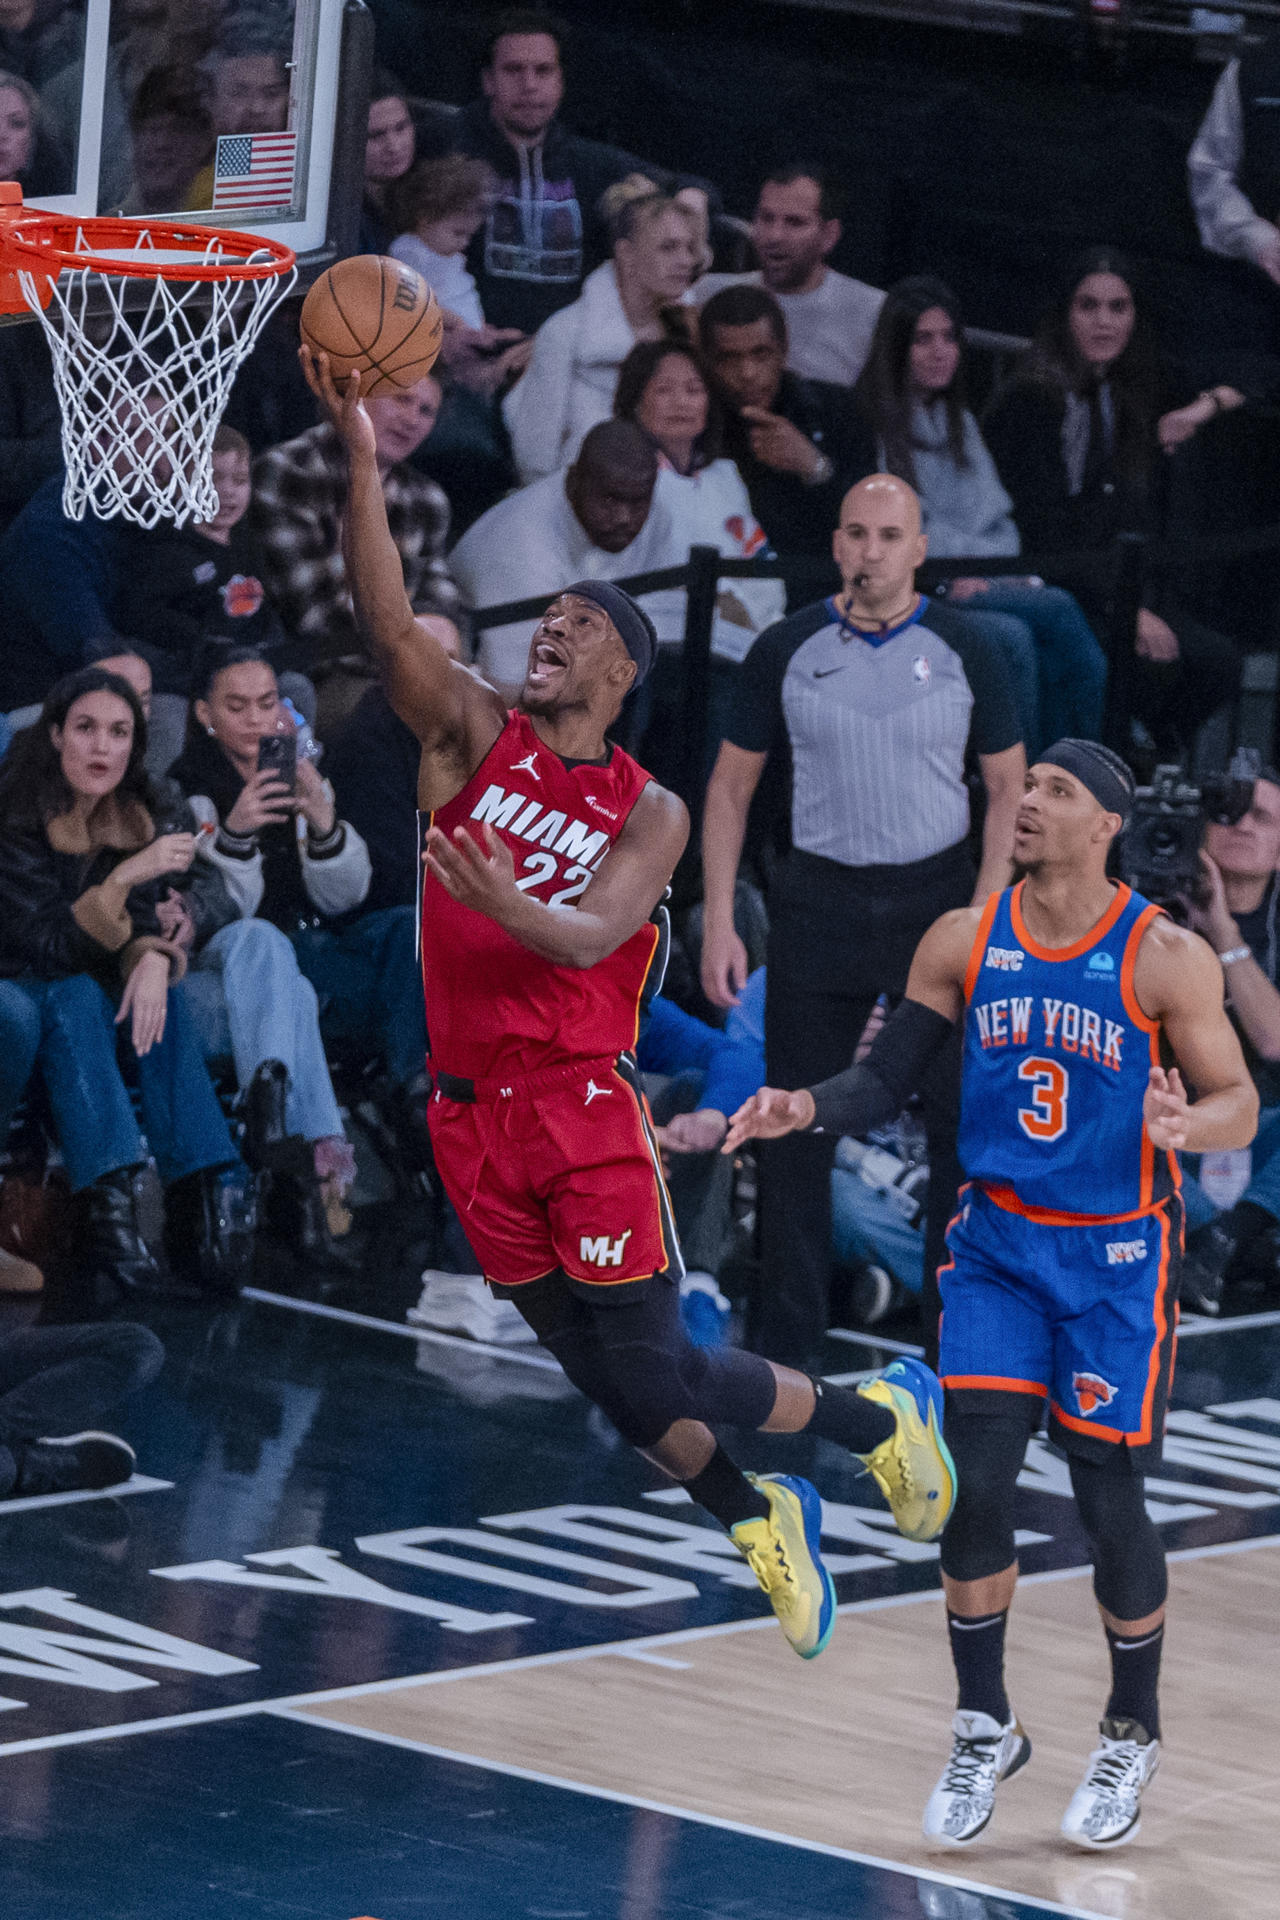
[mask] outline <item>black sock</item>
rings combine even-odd
[[[958,1616],[948,1609],[947,1621],[951,1647],[958,1683],[958,1710],[986,1713],[1003,1728],[1012,1717],[1003,1677],[1005,1634],[1008,1615],[1007,1610],[977,1617]]]
[[[859,1455],[870,1453],[896,1430],[896,1420],[892,1410],[852,1390],[816,1380],[812,1382],[815,1394],[815,1409],[806,1431],[824,1439],[828,1439]]]
[[[1277,1225],[1276,1217],[1264,1207],[1246,1199],[1240,1201],[1220,1218],[1220,1224],[1234,1237],[1237,1252],[1247,1248],[1261,1233]]]
[[[728,1530],[741,1521],[755,1517],[768,1518],[771,1510],[767,1497],[747,1479],[718,1443],[710,1461],[697,1475],[682,1482],[691,1497]]]
[[[1112,1666],[1112,1687],[1105,1711],[1106,1720],[1136,1720],[1150,1738],[1159,1738],[1158,1683],[1164,1631],[1162,1624],[1151,1632],[1134,1638],[1117,1636],[1109,1626],[1105,1628]]]

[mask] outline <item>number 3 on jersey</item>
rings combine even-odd
[[[1032,1087],[1031,1105],[1018,1110],[1017,1118],[1025,1134],[1034,1141],[1051,1142],[1060,1138],[1066,1130],[1069,1085],[1067,1071],[1057,1062],[1038,1057],[1029,1057],[1019,1064],[1018,1078]]]

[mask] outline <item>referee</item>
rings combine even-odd
[[[744,661],[706,800],[703,834],[705,909],[701,980],[710,1000],[727,1008],[745,983],[748,958],[732,922],[734,891],[750,802],[783,726],[792,760],[792,849],[771,891],[765,1062],[769,1084],[792,1090],[846,1069],[877,997],[902,995],[914,947],[939,913],[980,900],[1008,883],[1014,816],[1025,784],[1025,753],[998,652],[966,616],[917,594],[913,577],[926,552],[917,496],[901,479],[873,474],[846,494],[832,545],[845,590],[787,618],[762,635]],[[748,1342],[771,1359],[804,1366],[828,1324],[833,1138],[796,1133],[758,1147],[762,1275]],[[956,1180],[953,1093],[944,1072],[926,1107],[932,1174],[927,1276],[934,1273]],[[965,766],[974,753],[987,793],[981,869],[974,875]]]

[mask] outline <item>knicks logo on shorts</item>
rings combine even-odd
[[[1116,1399],[1117,1389],[1096,1374],[1075,1372],[1072,1376],[1072,1385],[1080,1413],[1084,1416],[1090,1415],[1100,1407],[1106,1407]]]
[[[1106,1243],[1107,1264],[1129,1264],[1143,1261],[1147,1258],[1148,1249],[1145,1239]]]

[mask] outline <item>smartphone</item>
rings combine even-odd
[[[259,741],[257,762],[258,772],[269,770],[293,792],[296,785],[297,761],[297,735],[292,729],[287,733],[279,733],[261,737]]]

